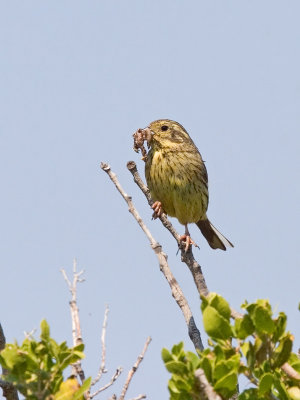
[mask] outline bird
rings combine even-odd
[[[207,211],[209,200],[207,169],[199,151],[186,130],[180,123],[167,119],[162,119],[151,122],[146,128],[137,130],[134,135],[134,151],[141,149],[145,163],[145,177],[151,196],[154,201],[152,208],[154,212],[154,219],[164,213],[172,217],[176,217],[180,224],[185,225],[185,234],[180,237],[180,242],[185,242],[185,252],[189,249],[191,245],[197,246],[189,234],[188,224],[195,223],[211,248],[225,250],[229,247],[234,247],[232,243],[219,232],[209,220],[207,216]],[[145,140],[150,149],[147,154],[143,146]]]

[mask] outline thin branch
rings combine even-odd
[[[195,371],[195,376],[198,380],[199,381],[200,389],[203,394],[207,400],[222,400],[222,398],[215,392],[213,388],[208,381],[203,370],[203,369],[200,368]]]
[[[109,309],[108,305],[106,305],[104,315],[103,323],[102,327],[101,342],[102,351],[101,362],[98,373],[94,380],[92,381],[91,386],[95,385],[101,378],[103,373],[107,372],[105,365],[106,361],[106,345],[105,341],[107,324]]]
[[[196,349],[204,350],[199,330],[196,325],[190,308],[181,288],[180,287],[168,264],[166,255],[162,250],[161,246],[154,238],[142,219],[134,206],[130,196],[125,193],[118,180],[115,174],[111,171],[111,167],[105,163],[101,163],[101,167],[108,175],[124,199],[127,203],[130,212],[136,220],[146,235],[158,259],[161,272],[163,273],[168,282],[171,289],[172,295],[180,308],[182,312],[188,327],[188,333]]]
[[[135,364],[134,365],[129,372],[121,394],[119,398],[119,400],[124,400],[124,399],[130,383],[132,379],[134,374],[137,370],[144,357],[146,351],[151,341],[151,339],[149,336],[146,341],[143,349],[141,353],[138,357]]]
[[[287,363],[286,363],[282,365],[281,368],[289,377],[296,380],[300,380],[300,375],[292,366]]]
[[[19,400],[18,393],[16,389],[13,385],[13,384],[4,380],[0,379],[0,386],[2,389],[3,393],[3,397],[4,397],[8,400]],[[0,352],[5,348],[6,342],[5,336],[2,327],[0,323]],[[2,376],[5,377],[8,373],[8,371],[4,368],[2,368]]]
[[[182,262],[186,263],[191,272],[195,282],[197,288],[200,295],[208,296],[208,292],[209,293],[201,267],[198,263],[194,258],[192,252],[192,247],[186,253],[185,249],[180,240],[180,236],[175,229],[167,217],[166,214],[162,214],[159,218],[164,226],[171,234],[175,239],[178,245],[181,252],[181,258]],[[153,200],[151,197],[149,190],[142,180],[137,170],[136,162],[130,160],[127,164],[127,168],[131,173],[133,177],[135,182],[141,190],[145,196],[150,206],[154,205],[153,204]]]
[[[136,397],[129,400],[139,400],[147,398],[146,397],[146,395],[142,394],[141,394]]]
[[[81,283],[85,280],[81,277],[84,271],[77,272],[77,262],[75,258],[73,261],[73,282],[70,281],[64,269],[61,269],[62,274],[67,284],[71,294],[71,299],[69,303],[70,307],[72,325],[73,347],[83,343],[81,331],[79,312],[79,309],[77,305],[77,283]],[[85,374],[82,368],[80,360],[72,365],[72,374],[79,376],[82,383],[84,382],[85,378]]]
[[[199,294],[206,297],[209,293],[201,267],[195,259],[191,248],[186,252],[184,247],[180,241],[180,236],[175,229],[165,214],[163,214],[158,217],[161,221],[163,225],[171,234],[175,239],[178,245],[181,252],[181,261],[185,263],[188,267],[192,275]],[[141,190],[145,196],[150,206],[154,205],[153,204],[153,200],[151,197],[150,192],[147,186],[146,186],[138,173],[136,164],[134,161],[130,161],[127,163],[127,167],[133,177],[134,181]],[[244,316],[242,314],[231,308],[231,316],[234,318],[241,318]]]
[[[101,392],[105,390],[113,384],[118,378],[122,372],[123,371],[122,367],[118,367],[115,373],[111,379],[107,384],[100,388],[96,391],[93,393],[89,395],[90,400],[91,399],[97,395]]]

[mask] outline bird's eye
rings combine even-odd
[[[161,127],[162,132],[163,131],[167,131],[168,130],[168,126],[164,125]]]

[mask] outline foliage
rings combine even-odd
[[[292,378],[285,373],[281,367],[287,362],[300,374],[300,361],[297,355],[292,352],[293,335],[286,331],[287,316],[281,311],[275,318],[268,300],[260,300],[250,304],[246,302],[241,306],[245,311],[244,315],[231,323],[231,311],[228,302],[218,294],[210,293],[207,297],[203,297],[201,306],[204,328],[209,337],[208,343],[209,347],[205,349],[197,355],[193,353],[184,351],[183,343],[173,346],[172,350],[162,349],[162,357],[167,369],[172,375],[168,385],[171,400],[200,400],[199,383],[194,373],[199,367],[203,370],[208,381],[216,393],[220,395],[222,399],[228,399],[236,393],[239,375],[244,375],[250,382],[249,388],[240,393],[238,399],[243,400],[261,400],[265,399],[300,400],[300,381]]]
[[[14,384],[20,393],[28,400],[49,400],[53,399],[58,400],[81,399],[83,394],[90,387],[90,379],[86,380],[81,387],[77,384],[70,387],[71,379],[63,381],[63,373],[66,368],[84,357],[83,351],[84,345],[82,344],[72,348],[68,348],[66,342],[59,344],[50,337],[50,331],[49,326],[44,319],[41,323],[41,329],[40,340],[38,341],[31,337],[27,337],[20,346],[16,341],[14,344],[7,344],[0,354],[0,363],[7,371],[7,375],[1,377]]]

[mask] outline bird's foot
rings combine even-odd
[[[194,246],[199,248],[199,247],[193,240],[190,235],[184,234],[185,235],[181,235],[179,239],[181,243],[182,242],[185,242],[185,247],[184,249],[186,253],[193,244]]]
[[[151,208],[154,210],[152,217],[154,219],[156,219],[162,215],[163,211],[162,207],[162,203],[158,201],[155,201],[152,206]]]

